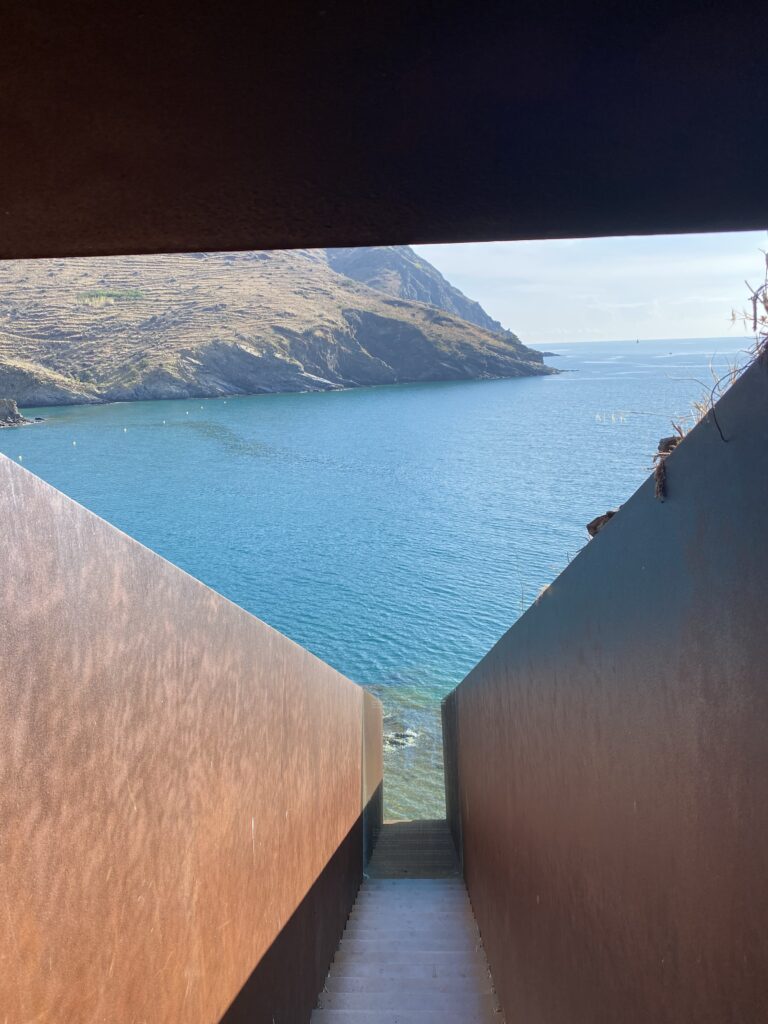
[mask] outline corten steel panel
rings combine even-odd
[[[764,170],[768,160],[766,131],[765,3],[753,0],[734,8],[720,4],[598,4],[561,0],[522,4],[339,3],[164,1],[103,4],[102,0],[5,0],[0,31],[0,257],[240,249],[759,228],[768,223]]]
[[[668,496],[657,501],[649,479],[453,693],[459,727],[457,761],[466,880],[507,1019],[536,1024],[754,1024],[768,1017],[768,533],[768,366],[755,365],[718,404],[717,416],[727,442],[723,443],[711,418],[693,431],[667,461]]]
[[[0,750],[0,1019],[8,1022],[202,1024],[238,1019],[237,1008],[258,1007],[249,1020],[306,1020],[327,969],[362,872],[362,690],[304,650],[128,538],[19,467],[0,456],[0,721],[4,738]]]
[[[458,739],[457,698],[455,689],[442,700],[441,709],[446,816],[456,850],[460,859],[462,855],[460,796],[457,756],[459,745]]]
[[[363,692],[363,753],[362,798],[364,831],[363,862],[367,864],[382,824],[383,816],[383,717],[381,704],[371,693]]]

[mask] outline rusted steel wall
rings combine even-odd
[[[56,0],[3,0],[0,39],[0,254],[4,258],[155,252],[367,245],[763,228],[768,218],[764,170],[768,162],[768,134],[762,129],[766,105],[764,0],[748,0],[735,10],[720,3],[696,3],[694,17],[680,3],[642,4],[552,0],[534,5],[464,2],[436,5],[403,0],[373,3],[173,0],[123,3],[75,5]]]
[[[363,768],[362,791],[363,821],[363,863],[368,863],[383,821],[383,754],[382,709],[381,703],[370,693],[364,691],[363,700]]]
[[[717,414],[725,443],[710,416],[667,460],[667,500],[655,500],[652,480],[643,486],[454,692],[459,741],[449,753],[448,778],[457,777],[466,880],[507,1019],[534,1024],[744,1024],[768,1020],[768,625],[768,367],[757,364],[720,401]]]
[[[458,773],[458,764],[456,754],[458,747],[457,693],[455,689],[443,699],[441,706],[444,774],[445,786],[446,816],[459,859],[462,855],[462,848],[460,802],[460,789]]]
[[[361,878],[363,841],[362,784],[376,790],[375,761],[366,756],[365,743],[381,745],[381,707],[356,686],[301,648],[134,542],[5,458],[0,457],[0,886],[0,1019],[17,1024],[91,1024],[95,1021],[202,1024],[244,1020],[307,1021]]]

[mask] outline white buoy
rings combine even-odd
[[[17,456],[19,462],[22,462],[23,460],[22,454]]]
[[[76,446],[77,444],[76,440],[73,440],[72,443],[73,446]]]

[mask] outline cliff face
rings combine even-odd
[[[391,295],[434,305],[469,322],[493,332],[514,336],[488,314],[479,303],[469,298],[444,278],[438,270],[419,256],[408,246],[383,246],[379,247],[325,249],[328,261],[333,270]]]
[[[529,375],[550,372],[539,355],[508,334],[497,334],[430,306],[380,292],[333,270],[324,251],[304,251],[0,262],[0,392],[24,406],[326,389],[388,383]]]

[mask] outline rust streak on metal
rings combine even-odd
[[[725,446],[709,417],[669,457],[675,484],[663,504],[654,501],[653,480],[648,480],[562,574],[547,600],[531,608],[444,703],[449,816],[463,848],[465,878],[507,1019],[573,1024],[620,1021],[624,1024],[708,1024],[768,1020],[768,690],[766,686],[768,567],[768,378],[759,363],[746,372],[718,404],[731,443]]]
[[[0,657],[1,661],[0,718],[5,739],[0,750],[0,864],[4,866],[0,949],[13,954],[0,973],[0,1004],[10,1020],[49,1024],[146,1019],[154,1024],[209,1024],[220,1020],[270,949],[279,948],[282,985],[256,974],[250,1003],[267,997],[279,1017],[282,999],[309,999],[314,977],[324,977],[330,959],[362,871],[363,707],[368,708],[368,737],[380,736],[380,706],[361,689],[281,635],[134,542],[5,458],[0,457]],[[323,921],[316,947],[302,905]],[[282,922],[293,921],[290,941],[278,946]]]

